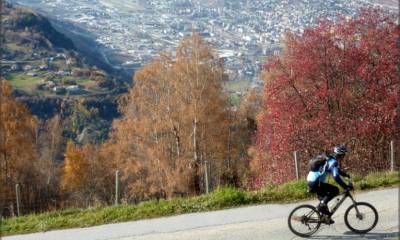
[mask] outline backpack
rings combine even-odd
[[[321,166],[322,166],[326,163],[329,158],[326,154],[321,154],[313,158],[309,161],[309,171],[313,171],[315,172],[320,170]]]

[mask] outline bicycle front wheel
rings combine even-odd
[[[319,228],[321,224],[320,218],[321,218],[320,214],[314,206],[308,205],[300,205],[293,210],[289,215],[288,220],[289,229],[295,234],[301,237],[309,237],[315,233]]]
[[[378,215],[377,211],[371,204],[364,202],[357,202],[349,207],[346,211],[344,217],[345,223],[348,228],[352,231],[356,233],[366,233],[372,230],[376,225],[378,221]]]

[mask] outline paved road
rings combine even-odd
[[[54,231],[34,234],[5,237],[4,240],[36,240],[40,239],[49,240],[170,240],[263,240],[267,239],[286,240],[299,239],[288,230],[287,223],[287,217],[290,211],[300,203],[282,205],[274,204],[247,207],[211,212],[191,214],[149,220],[105,225],[87,228]],[[355,200],[371,202],[377,209],[380,217],[377,227],[370,233],[362,236],[350,233],[343,222],[343,214],[350,202],[346,201],[335,215],[334,219],[336,223],[330,226],[323,226],[312,239],[342,239],[346,240],[355,239],[376,239],[380,240],[393,239],[400,239],[399,230],[399,192],[398,188],[393,188],[357,194]],[[316,201],[309,201],[304,203],[316,204]]]

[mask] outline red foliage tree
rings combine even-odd
[[[301,165],[304,173],[309,157],[327,149],[338,143],[346,143],[351,149],[350,157],[343,163],[359,173],[365,173],[373,170],[388,169],[387,150],[389,141],[400,134],[396,122],[399,116],[397,111],[399,96],[399,79],[397,69],[399,65],[399,50],[397,46],[399,28],[395,22],[395,17],[381,10],[375,9],[363,9],[356,18],[340,18],[335,22],[323,21],[315,28],[305,30],[301,35],[287,33],[283,54],[269,59],[265,67],[264,76],[265,84],[264,109],[259,118],[259,124],[257,145],[259,153],[258,162],[264,173],[256,182],[261,183],[265,181],[282,182],[295,178],[292,151],[300,151],[302,161]]]

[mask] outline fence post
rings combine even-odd
[[[296,172],[296,179],[299,180],[300,176],[299,167],[298,156],[297,151],[294,151],[293,155],[294,155],[295,170]]]
[[[390,162],[391,160],[390,165],[390,169],[393,173],[394,169],[394,156],[395,158],[394,153],[394,143],[393,139],[390,143]]]
[[[17,216],[20,216],[20,185],[18,184],[17,183],[15,187],[16,193],[16,198],[17,212]]]
[[[205,174],[205,180],[206,190],[206,194],[210,193],[209,192],[209,185],[208,172],[208,168],[207,161],[204,161],[204,166],[205,170],[204,168]]]
[[[118,205],[119,203],[119,170],[116,170],[115,175],[115,205]]]

